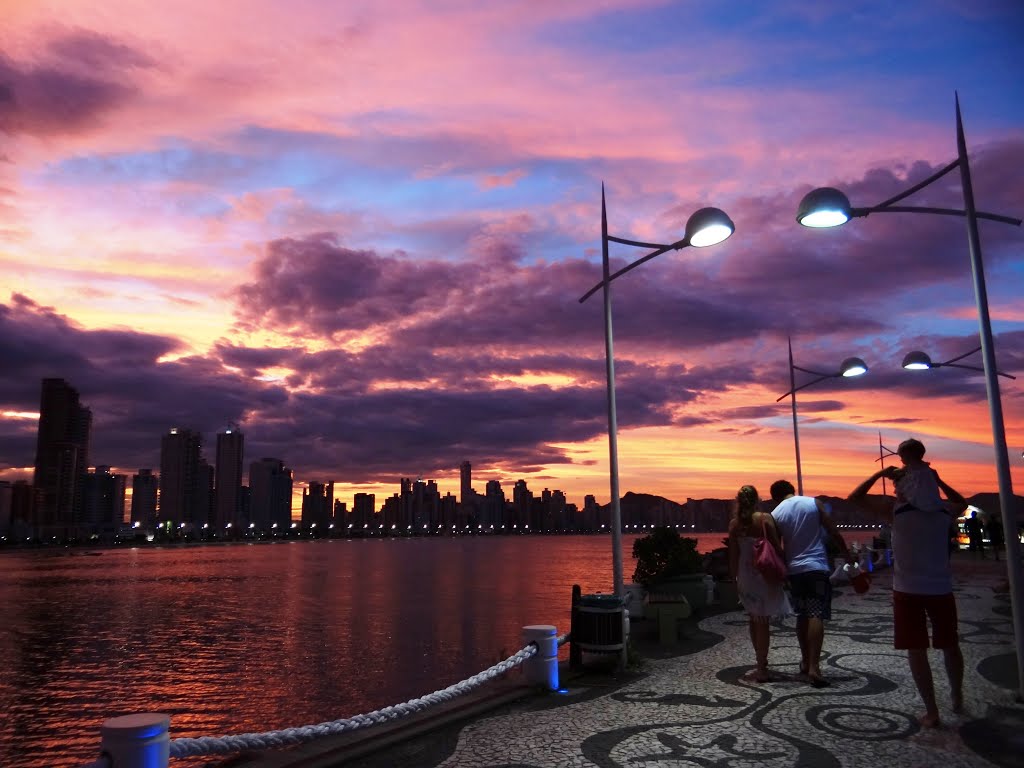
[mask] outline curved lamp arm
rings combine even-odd
[[[838,372],[829,374],[804,368],[791,363],[791,370],[798,370],[818,377],[781,395],[775,402],[779,402],[784,398],[827,379],[838,378],[852,378],[866,373],[868,369],[863,360],[854,356],[843,361]]]
[[[853,218],[866,217],[873,213],[924,213],[966,217],[968,212],[964,210],[926,206],[903,206],[894,204],[922,189],[961,165],[960,159],[950,163],[929,177],[904,191],[878,204],[868,207],[853,207],[845,193],[833,187],[822,187],[813,190],[803,197],[798,207],[797,221],[804,226],[819,227],[831,227],[841,225]],[[1023,223],[1021,219],[997,214],[975,211],[974,217],[1019,226]]]
[[[981,351],[981,346],[961,355],[941,363],[932,362],[930,358],[926,353],[919,351],[910,352],[904,358],[902,367],[909,370],[926,369],[944,367],[953,367],[980,372],[985,372],[984,367],[962,364],[958,362],[964,358]],[[1017,378],[1010,374],[996,370],[997,375],[1014,380]]]
[[[607,283],[609,283],[640,265],[670,250],[679,250],[687,246],[704,247],[717,244],[731,236],[735,230],[735,226],[727,214],[717,208],[705,207],[694,212],[686,222],[684,238],[671,244],[650,243],[612,236],[604,233],[602,243],[606,255],[608,241],[636,247],[651,248],[656,249],[614,273],[607,275],[606,279],[599,282],[579,299],[580,304],[584,302]]]
[[[652,247],[657,249],[636,260],[609,276],[608,283],[644,263],[671,250],[678,250],[689,245],[688,240],[684,239],[672,244],[664,245],[645,243],[609,236],[608,240],[614,242],[641,247]],[[583,303],[591,296],[603,287],[605,281],[600,281],[588,291],[579,299],[579,303]]]
[[[880,205],[869,208],[850,208],[850,218],[866,217],[873,213],[895,212],[899,213],[908,212],[926,213],[964,217],[968,214],[964,210],[917,206],[884,206]],[[985,219],[1018,226],[1022,225],[1022,220],[1017,218],[978,211],[974,215],[980,219]]]
[[[819,371],[814,371],[798,366],[794,366],[793,371],[802,371],[806,374],[819,377],[788,391],[784,394],[780,394],[774,401],[779,403],[783,397],[787,397],[798,392],[802,389],[806,389],[826,379],[838,379],[842,377],[842,374],[824,374]]]
[[[980,372],[984,372],[984,368],[977,366],[967,365],[956,363],[933,363],[932,367],[938,368],[939,367],[953,367]],[[1010,374],[996,370],[997,375],[1014,380],[1017,378]]]

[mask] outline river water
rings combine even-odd
[[[613,575],[610,536],[522,536],[344,540],[133,549],[25,551],[0,554],[0,766],[7,768],[75,768],[97,757],[99,725],[109,717],[140,712],[164,712],[171,716],[172,737],[239,734],[313,724],[348,717],[424,695],[469,677],[520,649],[520,627],[531,624],[554,624],[560,635],[568,631],[572,584],[580,584],[584,593],[609,592]],[[625,578],[633,572],[632,535],[624,535],[623,544]],[[697,534],[701,552],[721,546],[722,534]]]

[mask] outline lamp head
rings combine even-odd
[[[930,358],[926,353],[919,351],[912,351],[905,356],[902,363],[903,369],[916,370],[930,369],[933,365]]]
[[[846,195],[839,190],[831,187],[822,187],[811,191],[802,199],[798,207],[796,219],[802,225],[814,228],[834,227],[843,224],[851,218],[851,205]]]
[[[840,368],[840,373],[842,377],[854,377],[859,376],[867,372],[868,368],[862,359],[855,357],[845,359]]]
[[[697,247],[706,247],[722,242],[734,233],[735,226],[728,216],[721,210],[713,207],[705,207],[693,213],[688,219],[685,229],[685,243]]]

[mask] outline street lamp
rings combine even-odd
[[[980,346],[968,352],[943,363],[933,362],[929,355],[921,351],[912,351],[905,356],[902,363],[902,368],[910,370],[923,370],[944,367],[951,367],[982,372],[984,368],[976,366],[961,364],[958,361],[981,350]],[[996,370],[995,374],[1015,380],[1016,376]]]
[[[687,246],[706,247],[722,242],[734,232],[736,226],[721,209],[709,207],[700,209],[691,215],[686,224],[683,239],[670,244],[649,243],[610,236],[608,230],[604,185],[602,183],[601,198],[602,249],[603,279],[578,299],[581,304],[599,290],[603,290],[609,444],[609,463],[613,560],[613,594],[621,597],[624,593],[621,542],[621,513],[619,489],[617,439],[617,419],[615,394],[612,319],[610,283],[641,264],[671,250],[679,250]],[[654,250],[614,273],[609,270],[609,242]]]
[[[793,430],[797,477],[797,489],[798,495],[803,495],[802,472],[799,444],[798,425],[796,401],[796,392],[828,379],[857,377],[867,372],[868,368],[862,359],[855,357],[846,358],[835,373],[823,373],[796,366],[793,361],[791,337],[788,341],[790,384],[790,390],[777,398],[776,403],[787,397],[791,397]],[[795,381],[795,374],[797,370],[818,377],[797,387]]]
[[[887,457],[898,456],[897,452],[883,445],[880,430],[878,434],[879,458],[874,461],[880,463],[881,469],[885,468],[884,462]],[[884,474],[882,477],[882,495],[887,496],[886,481]]]
[[[1021,603],[1021,550],[1019,536],[1009,534],[1019,530],[1012,487],[990,317],[977,221],[984,219],[1020,226],[1022,219],[976,211],[969,162],[958,97],[955,101],[957,144],[957,158],[928,178],[905,191],[877,205],[867,208],[853,208],[844,194],[833,188],[816,189],[803,198],[798,208],[797,222],[810,227],[829,227],[843,224],[851,218],[864,217],[874,213],[897,212],[927,213],[965,217],[966,221],[971,270],[979,320],[980,340],[993,440],[1003,526],[1006,531],[1007,562],[1016,644],[1018,676],[1018,700],[1024,700],[1024,607]],[[914,206],[892,205],[934,182],[955,168],[959,168],[964,210]],[[919,358],[911,363],[924,364]]]

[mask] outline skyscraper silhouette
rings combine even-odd
[[[63,529],[61,535],[70,533],[69,529],[83,522],[84,501],[83,494],[84,478],[88,470],[88,454],[91,423],[91,411],[80,404],[78,391],[61,378],[46,378],[42,380],[39,424],[33,483],[37,493],[37,504],[33,521],[39,535]]]
[[[218,532],[223,531],[228,524],[237,528],[240,524],[240,501],[244,447],[244,434],[236,428],[230,427],[217,434],[216,445],[215,484],[215,503],[213,523]]]
[[[191,524],[198,527],[209,522],[209,497],[210,475],[209,466],[202,456],[200,433],[187,429],[173,428],[163,435],[161,443],[161,467],[159,487],[159,520],[163,522]]]
[[[151,529],[155,526],[156,520],[158,481],[149,468],[139,470],[132,480],[131,519],[132,523],[139,523],[140,527]]]
[[[289,529],[292,516],[292,497],[293,483],[292,472],[281,460],[273,458],[263,458],[250,464],[249,473],[250,505],[250,520],[259,531],[268,531],[276,522],[278,530],[283,532]]]
[[[463,461],[460,465],[460,503],[466,506],[470,506],[473,502],[474,492],[472,486],[472,464],[468,461]]]

